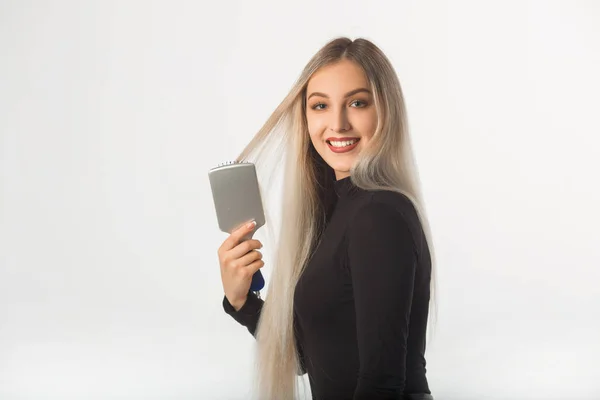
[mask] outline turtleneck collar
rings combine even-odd
[[[338,180],[334,181],[334,188],[336,193],[338,197],[346,197],[358,190],[358,188],[352,182],[349,176]]]

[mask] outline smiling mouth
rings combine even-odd
[[[333,147],[338,148],[342,148],[354,145],[355,144],[360,141],[360,138],[356,138],[352,140],[342,141],[332,141],[326,140],[326,144],[327,143]]]

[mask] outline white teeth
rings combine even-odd
[[[339,148],[348,146],[357,142],[357,139],[353,139],[355,140],[347,141],[330,141],[330,144],[335,147],[339,147]]]

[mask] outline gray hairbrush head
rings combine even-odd
[[[208,173],[219,227],[221,231],[230,233],[247,221],[255,220],[257,224],[254,230],[243,239],[250,239],[255,231],[265,224],[265,216],[256,171],[255,164],[248,162],[242,162],[228,161],[210,169]]]

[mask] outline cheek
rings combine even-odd
[[[377,127],[377,116],[376,112],[374,112],[366,117],[363,121],[362,131],[368,138],[372,137]]]
[[[317,137],[314,133],[309,130],[310,140],[312,144],[315,148],[318,148],[319,146],[319,141]]]
[[[320,123],[318,118],[307,118],[307,127],[310,135],[313,140],[317,139],[318,136],[322,130],[322,124]]]

